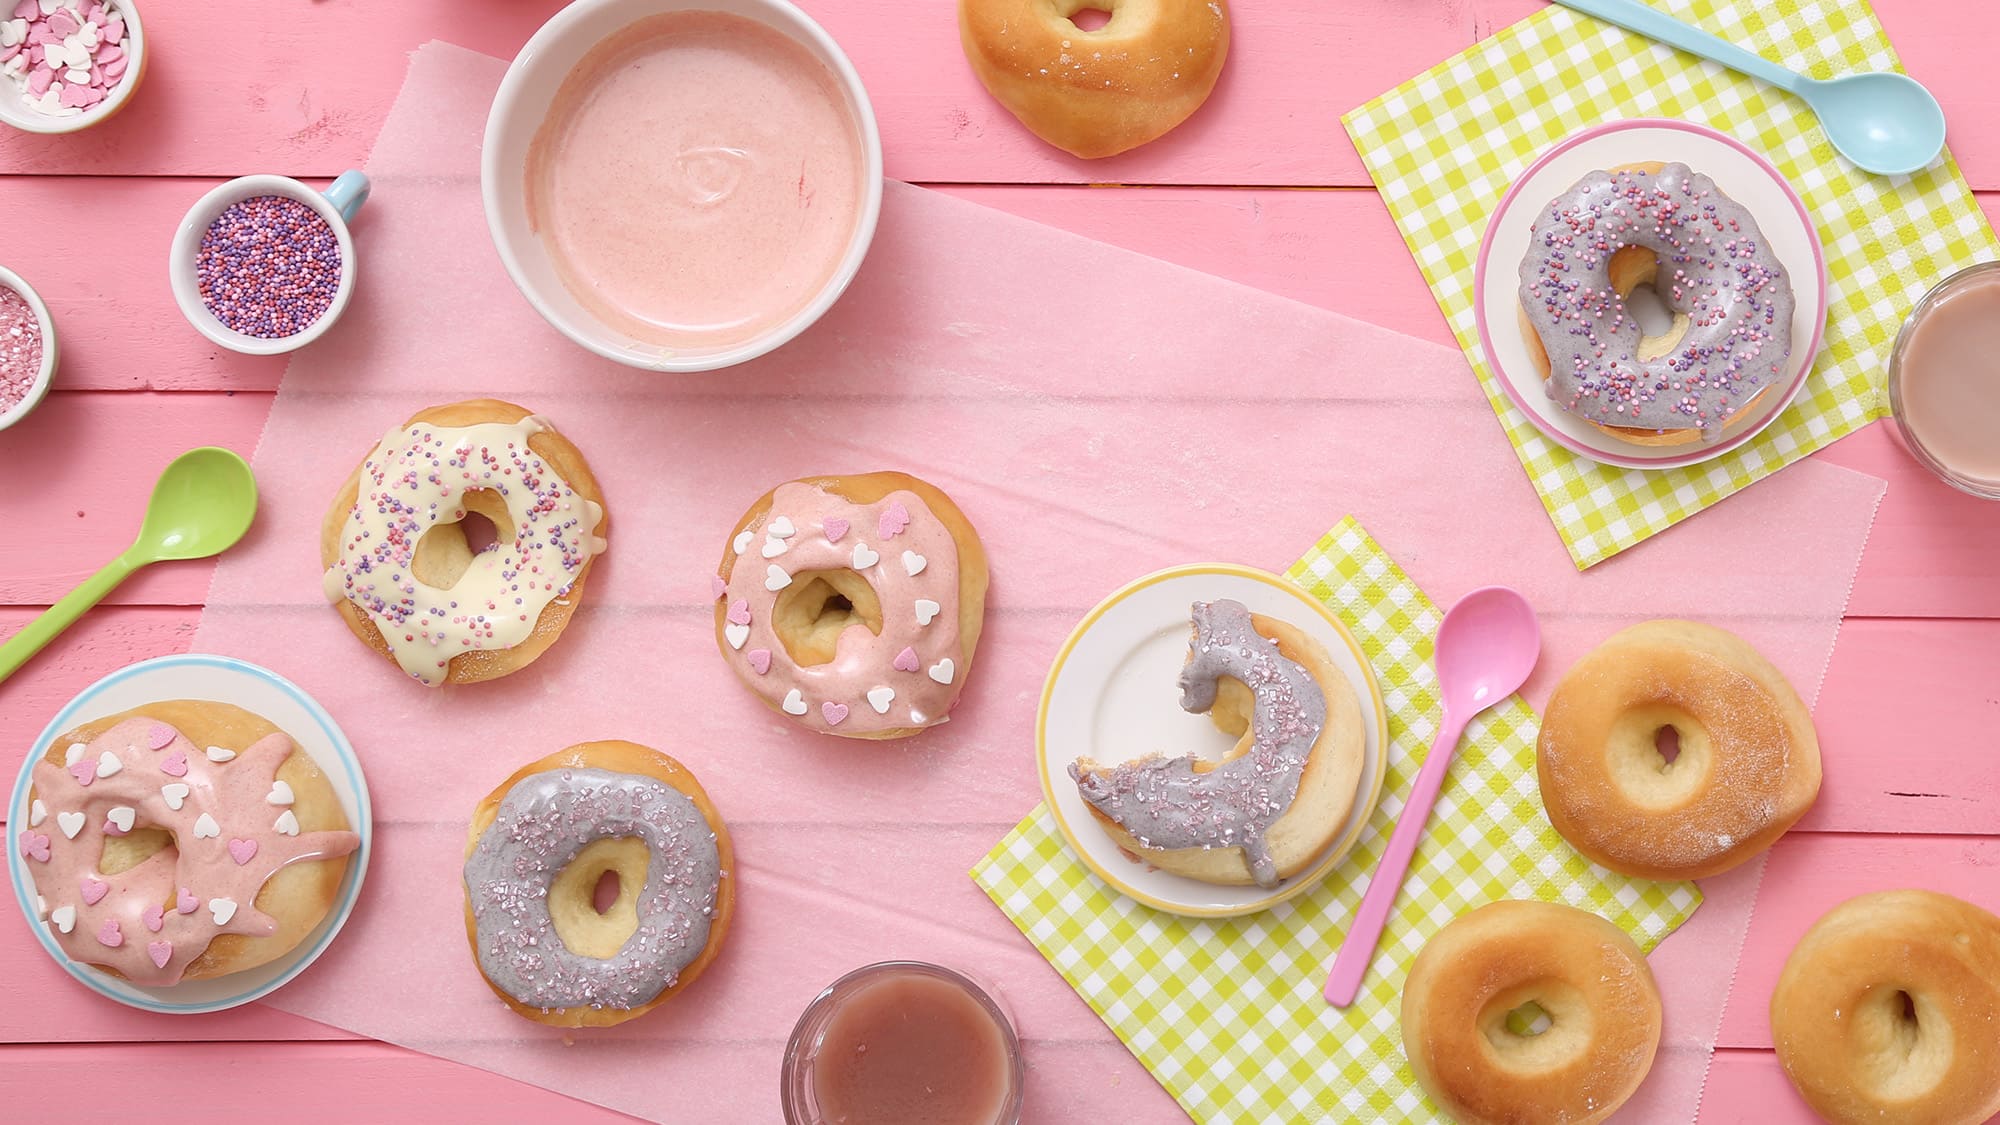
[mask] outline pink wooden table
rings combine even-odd
[[[63,363],[57,386],[37,415],[0,439],[0,636],[18,627],[125,544],[152,476],[173,453],[200,443],[252,450],[283,364],[218,352],[179,319],[164,277],[168,235],[184,209],[215,181],[256,170],[320,179],[363,162],[414,47],[435,37],[507,58],[560,0],[141,0],[155,57],[145,85],[124,117],[78,138],[0,137],[0,260],[35,283],[62,324]],[[1351,0],[1322,4],[1239,3],[1231,66],[1210,106],[1178,135],[1110,163],[1084,164],[1038,145],[986,99],[960,61],[947,0],[801,0],[849,50],[876,100],[889,174],[1447,344],[1444,322],[1338,123],[1338,114],[1534,10],[1537,0]],[[1700,1120],[1810,1121],[1776,1066],[1758,1018],[1772,971],[1822,902],[1927,868],[1935,885],[2000,908],[2000,805],[1989,735],[2000,721],[2000,508],[1959,496],[1924,475],[1878,424],[1820,455],[1890,482],[1816,713],[1830,764],[1822,806],[1774,857]],[[468,1120],[606,1120],[619,1116],[510,1080],[255,1007],[192,1021],[140,1016],[93,1000],[55,970],[9,919],[0,946],[0,1104],[70,1119],[142,1112],[154,1120],[234,1121],[279,1105],[290,1122],[373,1120],[404,1110]],[[51,713],[81,687],[128,661],[187,649],[210,578],[208,565],[182,565],[143,576],[0,689],[0,742],[9,770]],[[1944,101],[1952,148],[1990,218],[2000,214],[2000,126],[1982,45],[2000,41],[2000,6],[1980,0],[1875,0],[1906,65]],[[1029,1056],[1097,1088],[1042,1092],[1036,1117],[1062,1122],[1088,1106],[1122,1105],[1121,1120],[1179,1120],[1177,1108],[1099,1023],[1082,1038],[1029,1040]],[[1053,972],[1017,987],[1049,990],[1088,1015]],[[1830,806],[1865,833],[1815,830]],[[1036,785],[1023,758],[1020,812],[1032,805]],[[746,1099],[744,1121],[774,1116],[760,1096]],[[51,1089],[90,1097],[60,1113]]]

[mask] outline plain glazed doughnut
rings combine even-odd
[[[1615,634],[1569,669],[1551,694],[1537,743],[1537,769],[1543,803],[1556,830],[1585,857],[1621,873],[1657,880],[1700,879],[1725,871],[1764,851],[1811,807],[1819,789],[1822,765],[1810,713],[1781,673],[1744,641],[1719,627],[1685,621],[1644,622]],[[1679,750],[1670,763],[1658,748],[1665,727],[1677,733]]]
[[[463,873],[467,935],[485,983],[517,1014],[537,1022],[562,1027],[606,1027],[643,1015],[693,983],[721,951],[733,913],[735,875],[731,842],[723,821],[692,774],[665,754],[625,741],[582,743],[522,767],[479,804],[472,819]],[[601,912],[596,907],[596,889],[608,872],[617,875],[617,897]]]
[[[1157,139],[1189,118],[1209,96],[1222,69],[1230,41],[1228,0],[959,0],[961,43],[973,70],[991,94],[1039,138],[1085,159],[1111,156]],[[1086,8],[1109,12],[1109,21],[1095,30],[1082,30],[1071,19]]]
[[[1167,872],[1213,884],[1273,887],[1310,866],[1340,831],[1357,799],[1366,738],[1354,689],[1317,642],[1289,623],[1252,613],[1238,601],[1194,603],[1190,652],[1180,678],[1183,710],[1207,713],[1216,726],[1239,740],[1220,761],[1153,755],[1109,766],[1081,758],[1068,769],[1095,820],[1124,852]]]
[[[766,705],[820,733],[867,739],[903,738],[946,721],[969,676],[982,626],[989,575],[985,552],[968,519],[941,489],[904,473],[878,472],[854,476],[808,478],[782,484],[756,501],[733,529],[713,581],[715,637],[725,661]]]
[[[342,486],[322,524],[323,591],[355,636],[426,686],[475,682],[505,676],[538,658],[564,630],[579,602],[593,559],[605,549],[606,518],[598,485],[581,453],[545,419],[510,403],[483,398],[425,409],[385,437]],[[470,549],[461,520],[475,512],[491,523],[495,541],[477,553]]]
[[[1791,353],[1795,299],[1790,280],[1750,212],[1685,164],[1653,162],[1591,172],[1539,212],[1520,271],[1520,312],[1524,342],[1555,405],[1616,437],[1639,445],[1670,446],[1717,438],[1728,424],[1748,414],[1784,375]],[[1623,303],[1634,288],[1650,283],[1674,315],[1673,326],[1661,337],[1648,337]]]
[[[1402,991],[1401,1022],[1405,1052],[1422,1087],[1459,1125],[1591,1125],[1604,1120],[1628,1100],[1651,1069],[1662,1030],[1662,1009],[1655,979],[1640,949],[1620,928],[1594,914],[1560,904],[1503,899],[1475,909],[1450,922],[1426,943],[1409,971]],[[1541,1014],[1531,1022],[1509,1015],[1531,1003]]]
[[[1976,1125],[2000,1112],[2000,917],[1950,896],[1920,889],[1863,894],[1834,907],[1809,929],[1786,961],[1769,1004],[1774,1046],[1788,1077],[1814,1111],[1836,1125],[1865,1122],[1886,1125]]]
[[[162,701],[83,725],[58,737],[34,768],[29,817],[17,840],[40,901],[40,915],[68,957],[149,987],[217,977],[263,965],[287,954],[317,928],[332,908],[359,838],[352,830],[333,786],[309,756],[269,720],[219,701]]]

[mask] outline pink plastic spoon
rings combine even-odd
[[[1435,638],[1434,659],[1444,708],[1438,737],[1424,761],[1383,856],[1335,960],[1323,995],[1336,1008],[1352,1004],[1366,973],[1465,726],[1476,715],[1515,692],[1533,670],[1539,654],[1539,630],[1534,611],[1520,594],[1508,587],[1480,587],[1464,596],[1446,615]]]

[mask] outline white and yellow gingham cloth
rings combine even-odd
[[[1902,319],[1931,284],[1962,266],[2000,256],[2000,247],[1951,157],[1912,177],[1883,178],[1858,170],[1835,153],[1806,104],[1791,95],[1567,9],[1551,6],[1345,115],[1344,123],[1579,569],[1604,560],[1886,413],[1887,359]],[[1637,470],[1601,465],[1548,441],[1501,390],[1479,347],[1473,304],[1475,260],[1489,217],[1514,179],[1554,143],[1591,125],[1638,116],[1678,118],[1705,124],[1736,138],[1769,159],[1795,188],[1813,216],[1829,259],[1830,307],[1823,350],[1796,403],[1756,439],[1713,461],[1677,469]],[[1649,5],[1814,77],[1901,68],[1889,41],[1865,0],[1645,0]]]
[[[1464,910],[1500,898],[1538,898],[1590,909],[1619,924],[1649,950],[1691,915],[1701,899],[1694,885],[1631,880],[1586,863],[1556,834],[1542,809],[1535,770],[1536,715],[1514,696],[1469,725],[1361,992],[1350,1008],[1332,1009],[1321,997],[1326,974],[1434,735],[1442,709],[1429,659],[1440,612],[1350,516],[1287,571],[1287,577],[1329,606],[1358,639],[1375,671],[1389,712],[1388,771],[1380,802],[1349,858],[1313,890],[1258,914],[1222,920],[1185,919],[1132,902],[1097,879],[1070,853],[1045,805],[1037,807],[972,870],[974,879],[1179,1102],[1199,1122],[1434,1122],[1440,1115],[1419,1089],[1402,1051],[1398,1016],[1403,976],[1427,938]]]

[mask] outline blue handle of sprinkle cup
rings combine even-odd
[[[339,175],[322,193],[346,222],[352,222],[358,212],[369,197],[371,186],[369,178],[362,171],[350,169]]]

